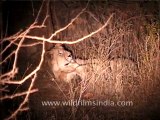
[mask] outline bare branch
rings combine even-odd
[[[44,60],[44,56],[45,50],[43,47],[42,56],[41,54],[41,60],[39,64],[35,70],[33,71],[28,75],[21,80],[19,81],[20,80],[16,81],[12,81],[8,80],[8,81],[5,80],[1,81],[4,85],[4,83],[13,84],[20,84],[24,83],[24,82],[35,74],[39,71]],[[43,42],[43,46],[44,46],[44,40]]]
[[[34,75],[34,76],[31,81],[31,83],[27,91],[28,91],[25,97],[25,98],[18,108],[18,109],[14,111],[11,115],[12,116],[10,116],[6,119],[9,120],[15,118],[15,117],[19,112],[23,110],[24,105],[28,102],[28,99],[30,95],[30,93],[33,87],[35,80],[37,76],[37,71],[35,71],[33,75]],[[45,43],[43,40],[43,47],[41,56],[41,60],[39,65],[38,68],[40,69],[42,63],[44,59],[45,47]]]
[[[14,51],[8,55],[1,63],[0,61],[0,65],[7,61],[11,56],[15,54],[15,51]]]
[[[65,41],[51,40],[50,39],[53,35],[48,39],[44,38],[45,37],[32,36],[26,35],[25,38],[33,39],[36,40],[45,41],[50,43],[54,43],[69,44],[73,44],[81,42],[86,39],[93,36],[94,35],[99,32],[106,27],[109,23],[109,22],[113,16],[115,14],[111,14],[107,21],[106,21],[104,25],[95,31],[94,31],[91,33],[85,36],[74,41]],[[23,36],[18,36],[21,37]]]
[[[54,32],[56,33],[52,34],[48,40],[49,41],[55,36],[59,33],[65,30],[71,25],[72,25],[75,20],[85,11],[87,6],[76,16],[76,17],[71,20],[71,22],[70,22],[64,27]]]
[[[0,100],[11,99],[25,95],[29,93],[30,94],[38,91],[38,89],[34,89],[29,92],[27,91],[19,93],[18,93],[8,96],[8,95],[0,98]]]

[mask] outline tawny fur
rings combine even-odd
[[[134,62],[128,59],[119,58],[111,60],[105,60],[101,61],[100,59],[91,59],[87,60],[77,59],[73,59],[71,54],[70,52],[65,50],[61,45],[57,44],[50,52],[51,56],[51,60],[50,64],[52,71],[54,74],[56,79],[57,79],[68,82],[72,79],[77,75],[83,80],[81,81],[88,81],[92,83],[94,83],[96,79],[96,77],[104,74],[107,78],[110,78],[112,75],[112,78],[117,79],[122,79],[123,76],[136,76],[136,66]]]

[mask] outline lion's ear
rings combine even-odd
[[[55,48],[62,48],[63,46],[63,44],[57,43],[56,45],[55,43]]]
[[[47,51],[46,53],[46,57],[49,59],[53,59],[53,52],[51,51]]]

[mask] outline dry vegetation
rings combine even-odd
[[[145,113],[144,109],[148,106],[151,105],[150,109],[157,110],[154,106],[159,105],[159,94],[160,77],[159,73],[160,69],[160,35],[159,37],[160,29],[160,22],[155,14],[149,11],[145,12],[145,8],[141,8],[138,3],[128,4],[125,9],[122,4],[113,4],[109,7],[104,4],[91,2],[86,8],[82,10],[82,7],[76,7],[77,5],[86,6],[86,3],[71,2],[67,5],[70,7],[68,14],[66,15],[63,10],[56,12],[59,7],[50,10],[55,15],[49,18],[46,14],[40,25],[37,21],[40,19],[38,15],[34,23],[29,28],[10,37],[2,38],[1,45],[8,41],[7,46],[0,51],[2,56],[10,46],[13,46],[12,51],[6,56],[2,58],[0,65],[11,68],[6,71],[2,71],[0,85],[1,83],[1,94],[0,99],[4,105],[11,102],[12,103],[16,102],[15,106],[5,108],[13,111],[3,115],[9,115],[8,119],[15,118],[18,114],[31,108],[26,117],[22,113],[20,117],[25,118],[29,116],[33,119],[41,118],[46,119],[77,119],[113,119],[134,119],[142,118]],[[63,106],[55,108],[43,108],[40,102],[44,100],[66,100],[75,99],[82,100],[82,87],[79,83],[79,78],[69,84],[54,80],[54,76],[50,71],[47,65],[44,61],[45,51],[50,49],[53,43],[62,43],[71,44],[66,46],[72,50],[76,58],[89,59],[97,59],[102,62],[98,65],[102,66],[104,72],[98,71],[94,75],[95,83],[93,83],[93,90],[96,95],[92,98],[88,97],[87,100],[102,100],[107,99],[116,101],[121,100],[129,100],[134,102],[134,107],[125,109],[117,108],[111,108],[107,113],[106,108],[100,107],[94,107],[84,108],[72,106],[71,108]],[[138,66],[136,71],[138,75],[137,77],[123,75],[123,79],[117,80],[110,72],[106,71],[107,61],[115,58],[124,58],[131,59]],[[49,31],[47,35],[50,37],[44,38],[35,34],[34,36],[34,30],[39,30],[44,28]],[[23,53],[27,53],[27,59],[31,59],[24,66],[22,62],[18,61],[17,57],[21,57],[20,61],[25,57]],[[50,25],[52,20],[55,24],[55,31],[52,33]],[[105,27],[92,36],[91,34],[104,26],[105,24]],[[142,116],[137,115],[137,111],[144,112]],[[24,42],[29,39],[33,41],[32,43]],[[132,111],[133,113],[131,116],[126,114]],[[105,117],[101,114],[101,110],[106,115]],[[10,60],[14,62],[9,66]],[[84,37],[88,35],[91,35],[86,39]],[[47,110],[44,114],[42,110]],[[60,112],[63,116],[58,116]],[[92,113],[97,113],[92,117]],[[20,49],[24,49],[23,50],[21,54]],[[30,50],[36,51],[31,53]],[[54,7],[53,3],[49,3]],[[38,13],[41,14],[41,9]],[[55,40],[56,38],[62,40]],[[38,51],[36,50],[41,50],[42,52]],[[147,119],[150,119],[147,115]],[[40,45],[36,47],[39,43]]]

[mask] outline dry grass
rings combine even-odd
[[[126,14],[121,11],[117,10],[113,20],[110,22],[109,26],[99,33],[88,39],[80,43],[69,46],[75,56],[75,57],[85,59],[95,59],[99,60],[98,65],[102,70],[97,69],[97,65],[93,64],[89,65],[92,69],[91,68],[92,72],[88,73],[90,75],[85,79],[90,80],[89,85],[86,81],[85,85],[81,84],[80,78],[77,78],[67,85],[65,83],[65,88],[63,85],[58,87],[61,94],[56,95],[56,91],[54,96],[59,96],[55,99],[62,100],[62,99],[75,100],[83,100],[83,95],[86,91],[94,93],[94,96],[89,96],[84,99],[91,100],[103,100],[105,99],[117,101],[120,100],[127,100],[135,102],[132,108],[127,108],[123,110],[119,108],[121,112],[117,112],[117,109],[110,109],[115,111],[107,114],[109,120],[110,113],[114,115],[113,119],[118,118],[124,117],[125,119],[132,118],[137,118],[137,115],[129,116],[124,116],[131,110],[127,111],[126,109],[131,109],[134,115],[139,110],[145,109],[146,104],[150,104],[149,101],[157,103],[159,99],[150,99],[158,95],[159,95],[158,88],[160,78],[159,73],[160,65],[159,50],[160,46],[159,33],[158,34],[159,29],[158,27],[159,23],[151,24],[144,21],[144,16],[138,15],[129,11]],[[89,33],[103,24],[105,20],[106,13],[99,15],[96,19],[94,15],[99,14],[93,11],[93,13],[89,12],[92,16],[86,17],[85,15],[78,19],[75,24],[68,28],[68,34],[69,38],[62,34],[64,39],[73,39],[79,38]],[[60,116],[56,119],[62,118],[66,118],[75,119],[77,116],[84,119],[100,119],[96,116],[91,117],[90,113],[99,111],[103,111],[104,115],[105,108],[97,107],[96,109],[91,106],[88,114],[87,109],[79,106],[72,106],[68,108],[62,107],[60,112],[64,112],[71,113],[67,116]],[[108,69],[108,65],[110,60],[117,60],[117,58],[121,58],[122,62],[122,68],[127,65],[127,69],[125,68],[123,72],[123,77],[116,79],[117,76],[113,75],[113,72]],[[136,70],[132,68],[130,63],[125,63],[124,57],[126,59],[132,60],[136,67]],[[132,71],[136,71],[137,76],[132,76]],[[135,113],[134,108],[140,108]],[[120,113],[124,111],[123,115]],[[52,84],[56,87],[55,83]],[[58,112],[59,108],[56,109]],[[86,90],[87,86],[89,88]],[[124,18],[124,14],[126,15]]]
[[[120,5],[107,7],[105,4],[98,3],[100,4],[91,3],[93,4],[70,26],[64,31],[58,33],[56,37],[65,40],[75,40],[90,33],[103,25],[111,13],[115,13],[113,18],[110,22],[108,26],[98,33],[82,42],[68,46],[73,52],[76,58],[88,59],[92,60],[97,58],[98,64],[93,64],[87,65],[91,68],[86,79],[91,82],[82,83],[79,76],[69,84],[54,80],[54,75],[50,73],[44,62],[41,69],[38,72],[36,82],[34,87],[39,88],[39,92],[35,96],[31,96],[30,103],[30,107],[33,113],[32,117],[49,119],[48,114],[52,113],[53,119],[77,119],[87,119],[85,120],[94,119],[111,119],[116,120],[133,118],[131,119],[142,118],[140,111],[145,113],[146,108],[148,109],[157,110],[156,105],[158,105],[160,92],[159,93],[160,77],[159,73],[160,69],[160,39],[159,34],[160,30],[159,28],[160,24],[156,17],[150,15],[146,16],[141,8],[137,4],[133,5],[128,5],[124,7]],[[42,110],[42,105],[38,103],[44,100],[81,100],[85,97],[83,95],[88,92],[89,93],[93,93],[93,95],[89,94],[85,99],[92,100],[111,100],[115,101],[122,100],[126,100],[133,101],[135,105],[131,108],[126,106],[126,110],[120,107],[118,109],[114,108],[109,109],[102,106],[95,107],[90,105],[88,108],[77,106],[66,107],[64,106],[52,108],[50,113],[46,107],[46,111]],[[22,62],[17,65],[24,69],[24,76],[29,74],[31,70],[36,68],[37,63],[41,59],[35,54],[28,56],[27,64]],[[68,19],[63,19],[69,17],[74,18],[81,9],[76,7],[71,8],[70,16],[63,12],[58,12],[54,11],[57,17],[62,17],[57,20],[61,26],[55,25],[57,29],[63,26]],[[114,59],[114,65],[122,65],[120,70],[114,71],[110,70],[109,62]],[[25,83],[19,90],[24,89],[26,85],[31,83]],[[35,47],[25,48],[30,51],[37,47]],[[38,47],[34,51],[40,51],[41,47]],[[134,62],[131,63],[124,61],[127,59]],[[26,56],[20,54],[21,60]],[[136,117],[136,113],[140,114],[140,116]],[[132,75],[135,71],[136,76]],[[133,63],[136,68],[131,65]],[[22,77],[20,72],[20,79]],[[140,108],[138,109],[134,110],[134,108]],[[52,28],[46,28],[50,30]],[[118,61],[120,58],[121,62]]]
[[[87,59],[95,59],[99,60],[99,65],[102,69],[97,71],[93,73],[96,67],[93,64],[92,66],[94,70],[91,72],[91,76],[88,77],[88,79],[92,79],[92,83],[89,83],[91,87],[90,88],[95,95],[94,98],[89,99],[99,99],[122,100],[130,100],[134,102],[135,108],[140,108],[146,106],[146,104],[150,104],[149,101],[157,103],[159,98],[155,99],[152,99],[153,96],[159,96],[158,88],[160,78],[159,74],[160,68],[160,48],[159,29],[159,25],[158,21],[149,23],[144,20],[144,16],[137,16],[129,17],[129,15],[124,19],[122,14],[117,13],[112,21],[109,26],[101,32],[89,39],[84,42],[71,46],[71,48],[74,53],[78,58]],[[137,68],[133,70],[131,66],[131,71],[136,71],[137,77],[131,76],[127,72],[127,75],[123,75],[122,79],[115,79],[115,76],[113,76],[112,72],[108,71],[108,62],[112,59],[116,60],[118,58],[124,58],[132,60]],[[90,24],[83,22],[77,23],[77,26],[81,24],[81,25],[86,27],[90,31],[91,22],[94,26],[96,22],[92,19],[92,23],[89,18],[87,20]],[[130,70],[130,63],[127,63],[128,66],[126,70],[122,71],[125,73]],[[70,33],[73,38],[76,33],[71,30]],[[85,21],[87,18],[83,18],[84,19],[80,21]],[[95,25],[99,26],[100,24],[99,22]],[[98,17],[104,18],[103,15]],[[123,61],[122,64],[127,65]],[[78,99],[75,96],[74,99]],[[103,20],[100,22],[103,23]]]

